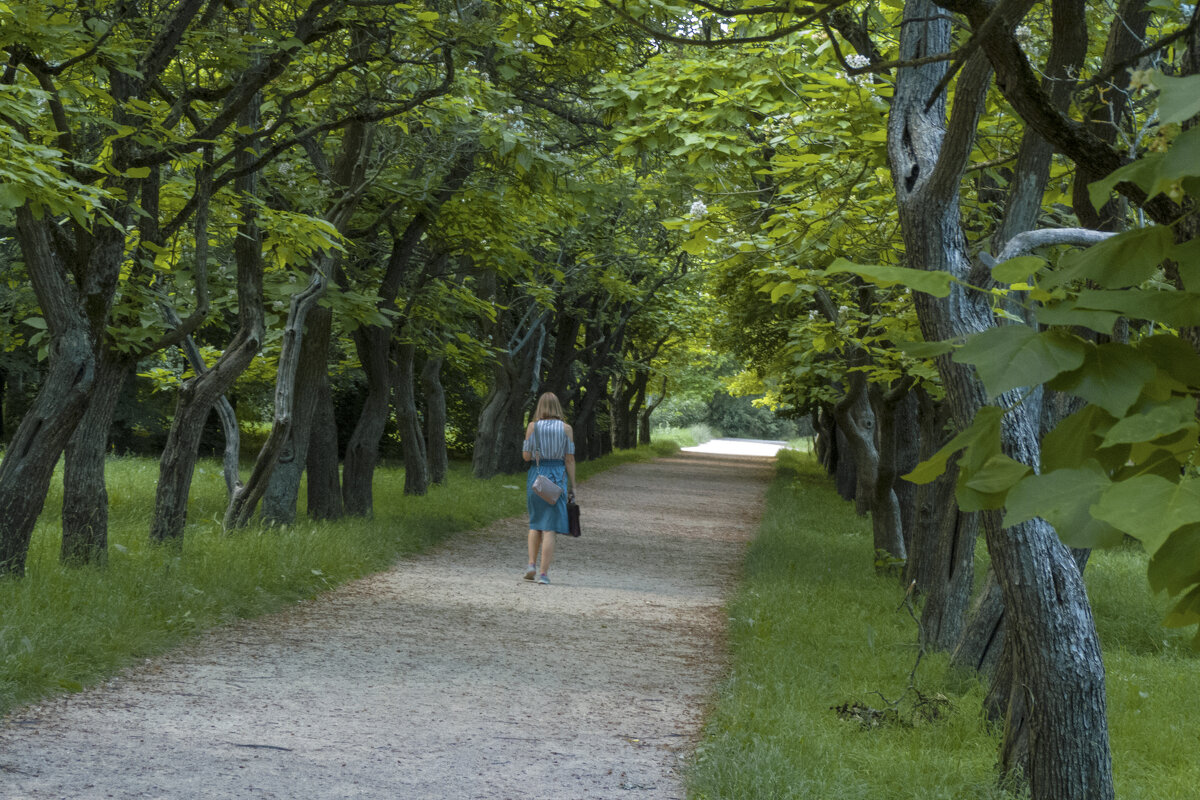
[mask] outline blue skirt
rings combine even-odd
[[[529,526],[530,530],[552,531],[558,533],[568,533],[567,504],[567,475],[564,460],[541,459],[540,464],[532,464],[529,470],[527,481],[527,501],[529,517]],[[537,474],[545,475],[557,484],[562,490],[557,502],[551,505],[535,494],[531,488]]]

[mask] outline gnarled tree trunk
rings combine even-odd
[[[426,468],[426,457],[422,427],[416,404],[415,356],[416,348],[414,343],[406,342],[397,347],[394,393],[397,425],[400,433],[405,469],[404,494],[423,495],[428,491],[429,480]]]
[[[445,394],[441,381],[441,369],[444,360],[442,356],[430,356],[422,368],[422,383],[425,400],[425,415],[426,455],[429,478],[433,484],[444,484],[447,478],[448,468],[448,456],[446,440],[446,428],[447,420]]]
[[[264,336],[262,234],[257,222],[256,205],[246,201],[241,210],[242,216],[233,248],[237,267],[238,329],[230,345],[210,370],[189,380],[181,387],[172,423],[161,459],[150,536],[155,541],[170,541],[182,538],[186,522],[188,497],[204,423],[217,400],[227,392],[259,351]],[[240,147],[235,165],[248,171],[236,180],[235,187],[240,195],[253,198],[257,191],[257,174],[248,170],[256,154],[251,146]],[[241,124],[253,130],[257,128],[259,100],[255,100],[240,117]]]
[[[80,297],[53,249],[43,222],[36,219],[28,205],[16,209],[17,228],[31,281],[52,339],[50,365],[39,393],[19,425],[0,462],[0,575],[23,575],[32,531],[44,504],[54,467],[86,409],[95,374],[94,343]]]
[[[107,556],[108,497],[105,480],[105,468],[108,438],[116,405],[123,387],[135,365],[110,353],[104,353],[97,365],[96,376],[87,410],[66,447],[64,463],[61,561],[68,564],[104,563]]]
[[[310,519],[338,519],[344,514],[339,467],[339,448],[337,424],[327,372],[323,370],[318,379],[315,402],[314,421],[312,425],[306,462],[307,470],[307,511]]]
[[[390,356],[391,327],[361,327],[354,332],[354,339],[367,381],[367,394],[356,426],[347,445],[344,462],[342,490],[345,513],[354,516],[370,516],[373,512],[373,476],[378,457],[378,445],[386,427],[388,416],[393,367]]]
[[[1030,784],[1032,800],[1105,800],[1114,796],[1107,734],[1103,663],[1080,572],[1052,529],[1039,519],[1002,530],[995,524],[985,524],[985,533],[1010,624],[1017,673],[1029,692]],[[889,150],[908,262],[913,267],[944,270],[965,280],[971,270],[967,243],[959,221],[958,187],[971,146],[990,72],[981,53],[969,58],[956,85],[954,113],[946,127],[944,94],[934,95],[946,66],[926,65],[901,69],[889,120]],[[918,296],[918,315],[925,338],[933,342],[984,330],[995,324],[987,299],[969,296],[957,286],[944,301]],[[908,0],[901,30],[901,58],[950,51],[950,22],[929,0]],[[943,356],[938,363],[955,421],[965,428],[984,401],[982,387],[967,370]],[[1006,416],[1002,440],[1007,454],[1026,463],[1037,464],[1037,421],[1026,407],[1017,404]]]

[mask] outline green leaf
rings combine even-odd
[[[1129,416],[1119,420],[1106,434],[1100,446],[1109,447],[1115,444],[1149,442],[1196,426],[1195,400],[1183,396],[1179,401],[1156,406],[1146,413]]]
[[[1166,627],[1183,627],[1200,622],[1200,587],[1196,587],[1187,593],[1171,610],[1164,619],[1162,624]],[[1200,649],[1200,631],[1193,641],[1193,649]]]
[[[553,47],[554,44],[550,37],[543,33],[542,34],[538,34],[533,37],[533,41],[536,43],[546,47]]]
[[[1112,483],[1097,462],[1091,462],[1085,467],[1074,469],[1062,469],[1040,475],[1029,476],[1008,492],[1003,526],[1009,527],[1039,516],[1053,526],[1063,542],[1072,547],[1088,548],[1113,546],[1123,541],[1122,533],[1106,523],[1093,519],[1089,509]]]
[[[0,208],[16,208],[20,206],[25,202],[26,198],[25,194],[16,186],[10,183],[6,183],[0,182]]]
[[[1089,197],[1092,206],[1097,209],[1103,207],[1117,184],[1127,181],[1133,183],[1146,191],[1159,180],[1159,176],[1165,155],[1161,153],[1150,153],[1115,170],[1106,177],[1088,185]]]
[[[1038,306],[1035,311],[1036,320],[1042,325],[1081,326],[1111,336],[1117,321],[1121,315],[1114,312],[1083,309],[1078,308],[1076,301],[1068,301],[1048,306]]]
[[[949,295],[953,277],[947,272],[878,265],[859,265],[838,257],[826,271],[827,274],[855,274],[881,287],[900,285],[937,297],[945,297]]]
[[[1104,288],[1118,289],[1138,285],[1152,278],[1173,243],[1172,230],[1164,225],[1145,228],[1133,229],[1082,250],[1075,251],[1063,257],[1059,270],[1046,276],[1042,283],[1044,288],[1052,288],[1074,280],[1091,281]]]
[[[1096,405],[1089,405],[1065,418],[1043,437],[1041,449],[1042,472],[1046,474],[1067,469],[1080,468],[1088,462],[1096,458],[1099,441],[1098,434],[1113,424],[1113,417]]]
[[[1167,591],[1173,597],[1191,586],[1200,582],[1200,526],[1186,526],[1171,534],[1151,560],[1148,567],[1148,579],[1153,592]]]
[[[143,179],[148,177],[151,173],[151,167],[135,167],[127,170],[126,169],[125,176],[134,179]]]
[[[969,475],[964,482],[967,487],[985,494],[995,494],[1007,491],[1031,472],[1030,467],[1001,453],[989,457],[980,469]]]
[[[1186,525],[1200,524],[1200,480],[1186,480],[1176,483],[1156,475],[1144,475],[1114,483],[1103,492],[1098,503],[1091,507],[1092,515],[1140,540],[1148,553],[1154,555],[1170,534]]]
[[[1159,123],[1164,126],[1173,123],[1183,123],[1200,113],[1200,75],[1181,77],[1168,77],[1155,70],[1150,81],[1159,89],[1158,101]]]
[[[949,457],[961,450],[982,444],[982,449],[999,452],[1000,425],[1004,410],[994,406],[985,406],[978,411],[970,426],[952,438],[948,443],[902,478],[918,485],[931,482],[944,473]],[[980,462],[986,461],[989,453]]]
[[[1157,371],[1154,364],[1132,347],[1115,343],[1088,347],[1083,366],[1075,371],[1061,375],[1048,383],[1051,388],[1073,394],[1101,407],[1115,417],[1123,417],[1141,394],[1143,387],[1155,378]]]
[[[1190,388],[1200,387],[1200,357],[1189,343],[1173,335],[1156,335],[1140,340],[1135,346],[1138,351],[1152,360],[1157,367],[1181,383]]]
[[[1125,289],[1121,290],[1087,290],[1081,291],[1076,302],[1076,307],[1104,311],[1110,311],[1130,318],[1154,321],[1173,326],[1182,327],[1200,325],[1200,295],[1172,290]]]
[[[1047,266],[1048,262],[1043,258],[1036,256],[1020,256],[996,264],[991,271],[993,279],[1001,283],[1014,283],[1023,281],[1033,274]]]
[[[956,347],[953,343],[946,341],[935,342],[915,341],[897,341],[893,344],[898,350],[916,358],[933,358],[953,351]]]
[[[954,361],[973,365],[989,394],[995,396],[1014,388],[1042,384],[1063,373],[1074,370],[1084,363],[1087,346],[1083,341],[1064,331],[1053,329],[1042,333],[1023,325],[1006,325],[986,330],[970,337],[964,346],[958,349],[953,356]]]
[[[1185,289],[1194,292],[1200,292],[1200,237],[1174,245],[1168,253],[1168,257],[1176,263]],[[1199,126],[1194,130],[1200,130]]]

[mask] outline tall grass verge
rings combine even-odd
[[[694,447],[705,443],[721,435],[712,430],[708,425],[700,423],[685,428],[663,427],[655,429],[652,434],[652,442],[658,440],[666,440],[675,442],[679,447]]]
[[[872,570],[870,521],[855,517],[852,505],[841,501],[811,457],[785,451],[769,493],[761,528],[745,559],[743,583],[728,607],[731,667],[712,708],[705,736],[687,772],[690,800],[879,799],[997,800],[1014,796],[997,788],[995,765],[999,733],[981,719],[982,686],[950,673],[945,656],[925,655],[908,690],[916,656],[916,624],[905,607],[902,589],[894,579],[877,578]],[[1118,797],[1164,800],[1192,799],[1200,782],[1200,763],[1194,757],[1195,730],[1200,719],[1193,697],[1200,663],[1182,636],[1168,635],[1158,624],[1162,605],[1148,594],[1143,553],[1121,551],[1096,554],[1087,570],[1108,672],[1109,714]]]
[[[268,613],[353,579],[385,568],[407,554],[418,552],[458,531],[474,529],[501,518],[525,513],[524,475],[503,475],[484,481],[474,479],[465,465],[453,468],[446,485],[433,487],[424,498],[403,495],[403,470],[384,467],[375,472],[375,518],[321,522],[301,521],[283,528],[252,527],[226,535],[220,528],[226,495],[218,462],[202,462],[195,477],[189,508],[189,522],[181,547],[151,544],[148,535],[158,463],[146,458],[113,458],[106,467],[110,502],[110,554],[106,567],[69,568],[59,565],[61,486],[57,481],[33,536],[26,578],[0,580],[0,714],[39,698],[65,691],[76,691],[109,676],[136,661],[159,654],[197,633],[232,620]],[[579,480],[620,464],[651,459],[660,454],[651,448],[623,451],[578,466]]]

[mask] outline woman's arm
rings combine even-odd
[[[525,449],[523,444],[522,455],[523,460],[527,462],[533,460],[533,454],[528,450]],[[532,438],[535,423],[531,422],[527,428],[525,439],[527,441]]]
[[[574,453],[568,453],[564,455],[564,461],[568,477],[568,493],[573,495],[576,484],[575,465],[576,465]],[[564,424],[564,429],[568,439],[573,445],[573,430],[570,425]]]

